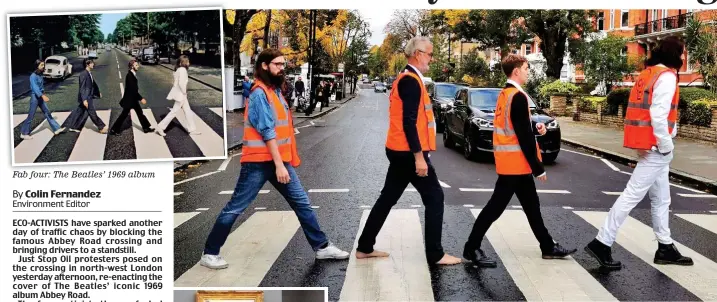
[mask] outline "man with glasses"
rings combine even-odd
[[[373,249],[377,236],[391,209],[397,202],[410,182],[417,189],[426,208],[425,215],[425,247],[427,262],[432,265],[451,265],[460,263],[461,259],[444,253],[441,242],[444,202],[444,194],[435,171],[429,159],[429,152],[436,150],[435,139],[436,133],[434,116],[431,107],[431,101],[423,82],[421,73],[429,71],[429,64],[433,58],[433,46],[427,37],[415,37],[409,41],[404,51],[409,63],[397,78],[397,89],[391,89],[389,114],[390,118],[386,146],[386,152],[389,162],[388,170],[383,190],[371,211],[358,242],[356,257],[360,259],[372,257],[389,257],[388,253]]]
[[[286,61],[280,51],[268,48],[259,54],[255,68],[255,78],[244,118],[244,131],[240,174],[232,197],[220,213],[211,232],[208,237],[200,264],[209,268],[218,269],[226,268],[228,264],[219,254],[219,250],[224,244],[235,221],[254,200],[265,183],[269,181],[290,204],[297,216],[308,242],[316,253],[316,259],[347,259],[350,255],[330,243],[320,226],[307,194],[301,184],[294,168],[299,166],[300,160],[298,155],[291,113],[288,105],[281,92],[281,87],[285,82],[284,66]]]

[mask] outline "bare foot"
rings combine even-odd
[[[361,252],[357,251],[356,254],[356,258],[359,259],[369,258],[382,257],[388,257],[389,255],[390,254],[385,252],[374,250],[373,252],[368,254]]]
[[[453,265],[461,263],[462,261],[461,259],[447,254],[444,254],[443,258],[436,263],[436,264],[441,265]]]

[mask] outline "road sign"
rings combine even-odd
[[[338,72],[344,72],[344,67],[345,67],[344,63],[339,63],[338,66]]]

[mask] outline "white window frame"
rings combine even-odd
[[[610,23],[609,30],[613,30],[614,29],[615,11],[616,10],[612,9],[610,11]]]
[[[691,65],[689,59],[689,52],[687,51],[685,56],[686,60],[685,64],[687,65],[686,70],[687,73],[692,73],[693,69],[692,71]]]
[[[532,44],[526,44],[525,49],[525,55],[528,55],[533,53]],[[529,54],[529,50],[530,48],[530,52]]]
[[[629,28],[629,9],[622,9],[621,11],[621,15],[620,19],[621,23],[621,28]],[[627,13],[626,17],[627,25],[623,25],[623,15],[624,17],[626,12]]]

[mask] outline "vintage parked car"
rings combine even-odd
[[[141,63],[153,64],[157,64],[159,60],[159,56],[154,47],[145,47],[147,48],[142,48],[140,51],[141,55],[139,55],[139,59]]]
[[[383,83],[379,82],[375,84],[374,89],[375,92],[384,92],[384,94],[387,90],[386,86]]]
[[[45,59],[45,70],[43,74],[43,78],[56,79],[64,79],[68,77],[72,74],[72,66],[69,62],[67,58],[63,56],[51,56]]]
[[[443,136],[444,146],[449,148],[457,144],[462,145],[464,155],[467,159],[484,158],[488,155],[492,155],[493,149],[493,123],[497,101],[502,88],[460,88],[457,93],[452,107],[445,114],[446,127]],[[533,123],[545,123],[548,132],[542,136],[535,136],[541,151],[543,162],[550,163],[555,161],[560,150],[561,142],[561,131],[557,120],[552,117],[529,100],[530,114]]]
[[[97,59],[98,57],[97,51],[93,50],[90,50],[88,54],[88,58],[93,59]]]

